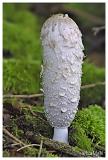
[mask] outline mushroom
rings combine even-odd
[[[79,102],[80,96],[81,77],[82,73],[83,53],[84,48],[82,42],[82,35],[76,23],[70,18],[69,18],[67,14],[63,15],[64,14],[56,14],[49,18],[43,25],[41,32],[41,38],[43,49],[43,80],[44,100],[45,114],[51,126],[54,127],[54,131],[53,140],[60,141],[58,142],[68,143],[68,128],[70,124],[74,118],[77,111],[77,107]]]

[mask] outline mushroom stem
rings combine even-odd
[[[69,144],[68,143],[68,127],[60,128],[58,128],[54,127],[54,131],[53,140],[65,143]]]

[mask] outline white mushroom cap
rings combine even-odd
[[[79,102],[80,96],[80,89],[81,81],[82,67],[83,55],[84,57],[83,51],[84,47],[83,46],[81,37],[82,35],[76,23],[70,18],[69,18],[67,14],[66,15],[60,14],[56,14],[58,15],[54,15],[47,20],[44,24],[42,28],[41,35],[42,44],[43,48],[43,78],[44,100],[45,112],[49,122],[53,127],[60,128],[69,127],[70,123],[74,118],[77,111],[77,107]]]

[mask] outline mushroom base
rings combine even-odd
[[[68,127],[64,127],[66,128],[54,128],[54,131],[53,140],[65,143],[69,144],[68,143]]]

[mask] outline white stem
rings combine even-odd
[[[69,144],[68,143],[68,127],[62,128],[55,128],[54,126],[54,131],[53,140],[65,143]]]

